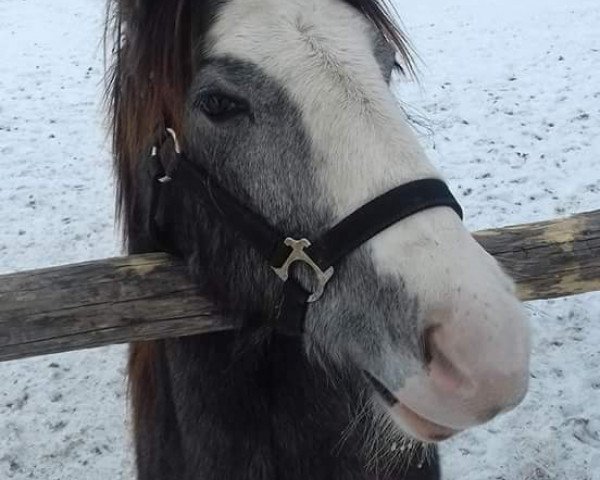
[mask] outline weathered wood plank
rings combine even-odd
[[[515,280],[522,300],[549,299],[600,290],[600,210],[576,215],[566,219],[514,226],[478,232],[474,235],[484,248],[494,256]]]
[[[190,280],[183,263],[162,253],[151,254],[109,259],[62,267],[30,271],[0,277],[0,361],[132,341],[191,335],[231,328]]]
[[[0,277],[0,361],[112,344],[207,333],[232,328],[189,279],[185,265],[176,259],[160,253],[109,259],[61,267],[17,273]],[[600,210],[561,220],[509,227],[478,232],[474,236],[505,268],[517,281],[520,297],[524,300],[550,298],[600,290]]]

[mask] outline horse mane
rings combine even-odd
[[[116,193],[116,217],[122,226],[125,241],[129,240],[131,225],[135,221],[136,171],[138,162],[143,152],[147,150],[158,133],[168,126],[181,131],[186,93],[192,77],[193,36],[192,31],[192,0],[108,0],[107,18],[105,36],[105,51],[109,52],[107,45],[111,44],[110,65],[107,74],[106,100],[109,126],[111,131],[115,173],[117,178]],[[389,0],[343,0],[364,13],[399,54],[405,71],[414,74],[413,50],[407,38],[394,18],[398,18]]]

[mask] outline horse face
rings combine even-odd
[[[388,87],[394,56],[368,19],[342,0],[230,0],[221,2],[203,41],[189,97],[186,136],[192,158],[203,162],[224,185],[281,230],[295,237],[315,237],[374,197],[408,181],[439,176],[425,156]],[[521,402],[528,384],[529,335],[525,316],[510,279],[474,240],[453,211],[440,206],[412,216],[373,238],[342,262],[322,299],[308,308],[305,339],[310,354],[366,374],[356,378],[372,391],[375,410],[383,408],[409,436],[433,442],[485,421]],[[230,257],[227,289],[238,291],[269,305],[277,300],[269,297],[278,280],[260,258],[249,252],[242,258]]]

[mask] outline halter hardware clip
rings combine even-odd
[[[173,146],[176,156],[180,156],[182,151],[177,135],[174,129],[170,128],[166,128],[165,130],[167,134],[171,137],[173,142]],[[158,182],[163,184],[168,183],[172,180],[170,173],[166,173],[159,178],[158,177]],[[153,145],[151,152],[151,157],[154,158],[158,157],[159,151],[159,145]]]
[[[309,266],[313,271],[318,282],[315,291],[309,297],[307,303],[313,303],[319,300],[323,294],[326,285],[334,273],[334,268],[330,266],[327,270],[323,271],[304,250],[312,245],[309,240],[305,238],[298,240],[289,237],[285,239],[284,244],[292,249],[284,263],[279,267],[271,267],[280,279],[285,283],[289,277],[289,268],[295,262],[301,262]]]

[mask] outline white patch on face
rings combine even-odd
[[[367,18],[341,0],[228,0],[208,34],[208,55],[229,56],[254,63],[283,86],[300,110],[313,153],[314,168],[326,203],[333,207],[336,220],[340,220],[371,199],[407,182],[439,175],[426,158],[405,117],[388,88],[374,54],[374,31]],[[403,220],[367,242],[377,273],[401,277],[408,291],[418,298],[423,325],[446,325],[440,346],[471,381],[483,385],[491,378],[520,377],[509,385],[516,391],[521,387],[520,374],[528,369],[528,334],[521,308],[515,297],[512,283],[501,271],[494,260],[475,242],[456,214],[448,208],[434,208]],[[441,412],[443,407],[431,400],[430,411]],[[457,392],[456,405],[462,404]],[[437,387],[427,386],[431,393]],[[506,398],[512,392],[506,387]]]
[[[322,189],[338,220],[346,216],[372,198],[394,187],[411,180],[438,175],[428,162],[382,76],[381,69],[374,56],[374,29],[358,11],[339,0],[230,0],[222,10],[218,20],[210,31],[209,53],[213,55],[228,55],[255,63],[282,85],[302,112],[304,124],[311,141],[315,159],[322,161],[316,178],[322,179]]]

